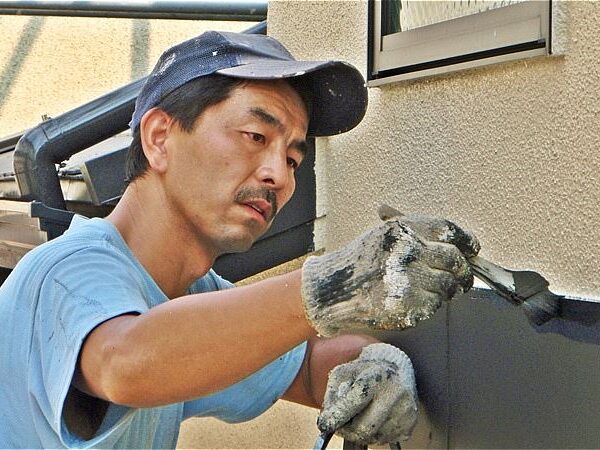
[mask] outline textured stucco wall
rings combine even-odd
[[[327,219],[321,221],[317,241],[332,250],[377,222],[375,208],[382,201],[404,210],[448,217],[475,231],[482,242],[482,255],[511,267],[530,267],[545,273],[555,291],[600,298],[600,280],[597,275],[600,250],[599,214],[600,182],[599,121],[600,65],[600,3],[573,1],[562,4],[560,46],[565,56],[530,59],[420,80],[395,83],[369,89],[369,107],[365,119],[355,130],[335,138],[319,139],[317,152],[322,163],[318,175],[320,209]],[[367,1],[351,0],[345,1],[272,1],[269,8],[270,34],[283,40],[298,57],[319,59],[344,58],[366,72],[367,44]]]

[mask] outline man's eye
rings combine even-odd
[[[265,141],[265,136],[261,134],[258,133],[248,132],[248,136],[255,142],[260,143],[264,143]]]

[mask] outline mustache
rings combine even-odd
[[[262,199],[270,203],[271,209],[269,217],[267,217],[267,221],[271,221],[276,215],[278,211],[278,208],[276,196],[274,192],[265,187],[255,188],[245,187],[240,189],[237,193],[235,197],[235,201],[239,203],[243,203],[255,199]]]

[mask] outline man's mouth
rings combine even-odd
[[[244,202],[244,205],[254,209],[257,213],[261,215],[265,222],[270,222],[273,217],[272,213],[273,209],[270,203],[264,200],[260,199],[255,199],[248,201]]]
[[[265,188],[244,188],[237,193],[235,200],[238,203],[252,209],[258,214],[259,214],[266,223],[270,223],[278,212],[277,199],[274,192]]]

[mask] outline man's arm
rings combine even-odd
[[[318,408],[322,406],[329,373],[334,367],[357,358],[363,347],[379,341],[369,335],[344,335],[333,338],[319,338],[305,322],[303,311],[285,313],[285,302],[294,303],[294,299],[282,294],[294,292],[294,278],[300,276],[299,272],[293,272],[281,278],[268,280],[270,288],[276,288],[282,281],[287,288],[270,308],[271,314],[264,314],[266,307],[261,305],[269,299],[263,295],[263,282],[246,287],[189,296],[168,302],[140,316],[121,316],[106,322],[93,331],[85,342],[80,365],[79,388],[91,394],[113,402],[135,406],[148,406],[157,401],[161,404],[167,401],[167,390],[172,391],[169,402],[189,399],[191,390],[198,392],[191,397],[199,397],[230,385],[261,367],[303,340],[308,339],[307,351],[301,369],[283,399]],[[102,377],[114,376],[107,371],[111,368],[123,376],[138,378],[133,374],[127,375],[129,367],[147,368],[146,373],[130,385],[127,399],[115,398],[110,383],[105,389]],[[102,353],[108,349],[112,360],[117,356],[124,365],[120,368],[103,365]],[[182,345],[179,361],[174,352],[178,342]],[[252,319],[251,306],[254,302],[258,310]],[[153,335],[153,327],[160,327],[160,336]],[[153,360],[144,363],[145,355],[152,355]],[[220,375],[218,379],[212,379],[211,372]],[[219,327],[212,328],[210,323],[221,323]],[[207,387],[199,384],[208,379]],[[214,332],[204,334],[202,329]],[[297,341],[291,342],[295,333]],[[294,319],[301,323],[294,326]],[[132,398],[137,393],[140,399]]]
[[[316,334],[306,320],[300,296],[300,270],[242,287],[186,296],[166,302],[138,316],[126,315],[106,321],[93,330],[84,343],[80,359],[79,373],[74,384],[84,392],[114,403],[137,407],[149,407],[197,398],[217,391],[237,382]]]
[[[336,366],[356,359],[364,347],[370,344],[380,342],[376,339],[367,335],[343,335],[335,338],[322,338],[316,337],[309,340],[304,361],[298,374],[282,398],[286,400],[312,407],[321,408],[322,406],[330,371]]]

